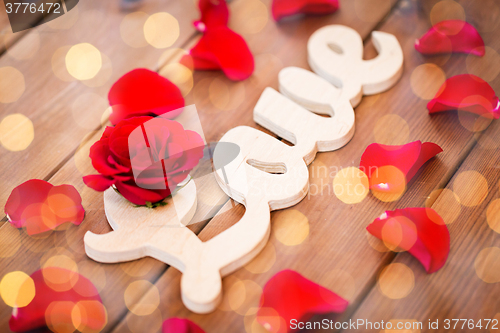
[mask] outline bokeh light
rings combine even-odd
[[[461,206],[459,197],[450,189],[439,189],[433,191],[429,196],[426,201],[425,207],[434,209],[443,219],[446,224],[451,224],[457,219],[461,212]]]
[[[22,151],[29,147],[34,138],[34,126],[30,119],[21,114],[11,114],[2,119],[0,123],[0,142],[5,149],[12,151]]]
[[[141,48],[149,45],[144,35],[143,28],[146,22],[150,15],[140,11],[131,13],[127,14],[122,20],[120,27],[120,34],[122,39],[125,43],[131,47],[136,48]]]
[[[498,233],[500,233],[500,199],[496,199],[491,202],[488,206],[487,211],[487,222],[491,229]]]
[[[496,50],[488,46],[485,46],[485,55],[482,57],[478,57],[472,54],[467,56],[466,62],[467,72],[477,76],[488,82],[492,81],[497,77],[500,72],[500,55],[496,51]]]
[[[333,189],[335,194],[338,199],[347,204],[354,204],[362,202],[369,192],[369,181],[367,175],[359,169],[355,167],[348,167],[339,171],[335,176],[333,182]]]
[[[253,309],[249,309],[249,314],[244,317],[244,321],[245,329],[247,333],[260,333],[279,332],[286,331],[286,329],[284,330],[287,326],[285,319],[280,316],[278,312],[275,309],[268,307],[261,308],[258,316],[253,315]],[[262,326],[257,320],[258,318],[264,322],[266,322]]]
[[[386,266],[380,274],[378,280],[378,284],[379,288],[383,295],[391,299],[401,299],[409,295],[413,289],[415,284],[415,280],[413,271],[409,267],[404,264],[400,263],[393,263]]]
[[[231,297],[233,296],[229,297],[229,289],[230,291],[233,285],[234,285],[241,280],[233,274],[223,278],[222,283],[222,290],[224,290],[221,301],[218,305],[217,308],[222,311],[233,311],[230,302],[234,305],[235,300]]]
[[[488,183],[484,176],[478,172],[473,170],[465,171],[458,174],[455,179],[453,185],[453,191],[458,197],[462,205],[469,207],[477,206],[483,202],[488,194]]]
[[[404,216],[394,216],[396,217],[389,218],[383,226],[381,232],[382,240],[385,246],[392,251],[397,252],[407,251],[411,249],[415,244],[418,238],[417,229],[414,223],[408,218]],[[404,236],[403,238],[403,232],[405,231]]]
[[[396,167],[392,165],[388,165],[377,168],[376,172],[372,172],[370,180],[370,186],[372,189],[372,194],[378,199],[385,202],[392,202],[400,199],[406,190],[406,177],[404,173]]]
[[[83,300],[76,303],[73,307],[71,313],[71,320],[73,325],[79,332],[86,333],[96,333],[101,332],[107,323],[107,313],[106,309],[102,303],[96,300]]]
[[[408,123],[401,117],[395,114],[389,114],[382,117],[377,121],[375,125],[374,130],[375,141],[380,144],[391,145],[402,145],[408,143],[409,136],[410,132]]]
[[[182,64],[178,63],[171,63],[161,68],[159,74],[166,78],[176,85],[180,89],[183,96],[187,96],[193,87],[194,83],[193,76],[193,72],[187,67]]]
[[[32,301],[35,296],[35,288],[34,281],[25,273],[21,271],[15,271],[6,274],[0,282],[0,295],[3,300],[5,304],[11,307],[23,307],[28,305]]]
[[[482,250],[477,256],[474,263],[475,270],[478,277],[482,280],[487,283],[496,283],[500,282],[500,248],[496,247],[489,247]]]
[[[134,277],[141,277],[149,273],[153,267],[156,261],[154,259],[148,258],[143,258],[143,259],[130,262],[125,262],[120,264],[120,268],[128,275]]]
[[[245,97],[245,88],[243,82],[230,82],[224,78],[216,77],[210,84],[208,90],[210,102],[217,108],[221,110],[232,110],[236,108],[244,101]]]
[[[8,65],[7,67],[0,67],[0,103],[12,103],[18,100],[23,94],[25,90],[25,82],[24,75],[17,69]]]
[[[249,0],[245,2],[245,10],[239,10],[233,12],[231,17],[232,27],[236,32],[243,34],[255,34],[260,32],[265,27],[269,20],[269,14],[266,5],[262,2],[258,0]]]
[[[111,77],[113,73],[113,68],[111,60],[109,57],[102,53],[101,52],[102,61],[102,65],[100,70],[97,74],[96,76],[91,79],[82,81],[83,84],[89,87],[100,87],[107,83],[108,81]]]
[[[58,292],[68,291],[74,287],[78,281],[79,277],[77,265],[73,259],[65,255],[55,255],[55,256],[48,258],[42,266],[42,272],[45,282],[49,287]],[[60,269],[64,269],[64,271]]]
[[[262,251],[250,262],[245,266],[245,269],[254,274],[261,274],[266,272],[270,270],[276,261],[276,251],[274,245],[269,241]]]
[[[75,45],[70,48],[65,57],[65,62],[68,73],[78,80],[88,80],[94,78],[102,68],[102,57],[100,51],[96,47],[89,43],[81,43]]]
[[[429,100],[434,98],[440,87],[444,84],[446,80],[446,76],[443,70],[438,66],[434,64],[430,63],[426,63],[418,66],[414,69],[411,75],[410,80],[411,87],[414,94],[419,97],[425,100]]]
[[[90,130],[94,130],[100,126],[101,122],[100,118],[103,112],[109,107],[108,100],[95,93],[91,92],[82,93],[76,98],[72,104],[71,111],[75,124],[79,127]]]
[[[430,13],[430,19],[432,26],[442,21],[447,20],[460,20],[465,21],[466,17],[465,15],[465,11],[462,6],[458,3],[452,0],[444,0],[435,4],[432,9]]]
[[[382,253],[391,251],[385,245],[383,241],[369,233],[366,229],[365,232],[369,245],[375,250]]]
[[[84,260],[78,263],[79,274],[80,274],[90,280],[96,288],[98,292],[103,291],[107,281],[106,276],[105,270],[104,270],[103,266],[98,263],[88,260]],[[94,295],[88,295],[84,293],[86,292],[81,290],[76,287],[76,291],[84,294],[81,296],[85,296],[89,297]]]
[[[147,322],[148,331],[157,332],[161,331],[163,321],[161,312],[159,309],[155,309],[152,313],[146,316],[138,316],[132,313],[129,313],[126,318],[127,328],[133,333],[144,333],[145,329],[144,323]]]
[[[152,15],[147,19],[144,25],[143,30],[146,41],[155,48],[160,49],[166,48],[172,46],[177,40],[179,36],[180,32],[179,24],[176,18],[170,14],[165,12],[160,12]]]
[[[277,240],[288,246],[294,246],[302,243],[307,237],[309,233],[309,222],[306,216],[297,210],[295,209],[287,209],[287,210],[276,212],[272,219],[272,227],[273,233]]]
[[[71,48],[71,46],[67,45],[59,48],[55,51],[52,57],[51,62],[52,70],[55,76],[59,79],[65,82],[71,82],[76,80],[68,71],[66,67],[65,59],[66,55]]]
[[[258,306],[260,297],[262,293],[262,288],[255,282],[251,280],[240,280],[233,284],[228,291],[228,303],[231,309],[240,315],[244,315],[255,314],[258,310],[257,306]]]
[[[160,297],[159,292],[157,287],[150,282],[146,280],[138,280],[129,284],[124,293],[125,304],[129,310],[134,314],[140,316],[146,316],[152,314],[158,307],[160,303]]]
[[[457,112],[459,121],[463,127],[472,132],[480,132],[486,130],[493,120],[493,118],[490,114],[486,114],[480,115],[466,111],[458,110]],[[477,99],[482,99],[486,102],[485,98],[481,96],[468,96],[462,101],[462,105],[468,105],[473,104],[470,102],[477,102]]]

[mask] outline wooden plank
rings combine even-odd
[[[20,113],[29,118],[34,126],[34,139],[27,149],[20,151],[11,151],[0,146],[0,182],[4,190],[0,195],[0,206],[4,205],[12,188],[31,178],[47,178],[57,170],[76,149],[87,134],[100,128],[102,116],[107,107],[107,94],[112,83],[127,71],[139,67],[157,68],[157,63],[165,50],[155,48],[149,45],[138,48],[131,47],[124,42],[120,33],[120,25],[126,14],[119,11],[119,3],[115,1],[83,1],[69,13],[53,21],[30,30],[22,40],[11,47],[5,56],[0,59],[0,67],[15,67],[24,77],[24,91],[18,100],[12,103],[0,104],[0,120],[9,114]],[[95,78],[84,83],[72,79],[65,67],[64,57],[70,46],[83,42],[92,44],[103,53],[103,68]],[[193,36],[194,31],[191,22],[197,15],[194,2],[185,2],[181,5],[172,0],[166,3],[154,1],[145,3],[141,10],[149,14],[165,11],[179,18],[180,34],[172,47],[180,47]],[[133,38],[134,31],[138,31],[135,41],[142,37],[140,25],[125,34],[127,38]],[[22,93],[23,85],[19,88]],[[38,161],[33,163],[27,161]]]
[[[306,216],[309,222],[307,238],[298,246],[286,246],[279,239],[283,239],[282,233],[273,232],[268,249],[254,260],[256,267],[272,267],[260,275],[251,273],[259,270],[254,267],[239,270],[224,280],[225,295],[220,309],[209,315],[197,315],[187,311],[181,302],[179,284],[181,275],[177,270],[168,269],[149,293],[159,292],[161,299],[159,308],[164,319],[176,316],[187,317],[197,322],[207,331],[258,331],[254,315],[261,289],[266,281],[279,270],[291,268],[337,292],[352,302],[344,317],[350,316],[370,289],[379,269],[394,258],[393,253],[381,253],[370,247],[365,230],[366,225],[385,210],[413,206],[421,206],[432,191],[447,183],[475,143],[473,133],[466,129],[467,117],[452,114],[429,117],[425,106],[427,101],[416,96],[414,91],[429,98],[437,91],[440,71],[435,71],[433,67],[419,67],[428,71],[423,83],[415,69],[425,63],[440,65],[448,77],[464,72],[466,57],[460,56],[451,58],[447,56],[426,58],[415,52],[413,46],[414,41],[429,28],[428,22],[421,20],[415,2],[401,2],[393,14],[378,30],[394,34],[402,44],[405,56],[405,70],[403,78],[394,88],[383,94],[364,98],[360,106],[356,109],[357,127],[353,141],[337,152],[320,154],[310,168],[312,184],[328,184],[322,195],[312,195],[296,206],[284,211],[273,213],[273,228],[283,230],[283,218],[290,224]],[[344,205],[333,195],[331,187],[332,176],[319,173],[324,168],[335,173],[335,167],[357,166],[365,146],[375,141],[395,144],[418,140],[435,142],[444,148],[444,153],[424,167],[415,180],[410,183],[408,192],[396,203],[384,203],[370,196],[358,205]],[[201,239],[208,239],[236,222],[243,215],[240,209],[221,218],[213,219],[199,235]],[[277,55],[284,63],[306,68],[305,51],[300,54],[293,54],[283,47]],[[126,319],[116,328],[115,332],[125,332],[137,322],[148,322],[130,312]],[[298,222],[290,232],[299,240],[305,232],[303,226]],[[266,31],[272,45],[287,43],[281,39]],[[369,57],[374,55],[369,44],[366,49]],[[486,37],[486,43],[490,46],[494,39]],[[267,44],[261,43],[260,48],[265,52]],[[276,77],[271,85],[278,83]],[[249,114],[253,106],[246,109]],[[431,74],[435,80],[429,80]],[[217,227],[211,228],[213,222]]]

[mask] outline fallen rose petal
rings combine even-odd
[[[306,321],[315,314],[332,313],[330,312],[341,313],[348,307],[348,302],[333,292],[307,279],[295,271],[289,270],[284,270],[274,275],[266,284],[263,290],[257,315],[257,321],[269,331],[275,333],[288,332],[289,323],[293,319],[301,321]]]
[[[334,12],[339,9],[339,4],[338,0],[273,0],[272,7],[272,12],[273,18],[277,21],[285,17],[297,14],[329,14]]]
[[[443,220],[433,209],[427,208],[406,208],[393,211],[387,211],[378,218],[373,221],[367,228],[368,232],[380,239],[387,245],[400,248],[407,251],[420,261],[428,273],[433,273],[443,267],[446,262],[450,248],[450,237],[448,229]]]
[[[200,31],[204,32],[207,28],[211,28],[221,26],[227,26],[228,21],[229,17],[229,10],[225,1],[226,0],[200,0],[198,5],[201,13],[201,17],[199,21],[194,21],[194,26]]]
[[[474,54],[480,56],[484,56],[485,52],[485,47],[484,42],[477,30],[470,24],[464,21],[458,20],[446,20],[436,24],[418,40],[416,41],[415,46],[416,50],[423,54],[430,55],[448,53],[461,53]]]
[[[168,113],[168,118],[173,118],[180,114],[184,105],[184,99],[178,87],[167,79],[155,72],[145,69],[135,69],[125,74],[111,87],[108,97],[109,103],[112,108],[112,112],[109,118],[112,124],[115,125],[122,120],[132,117],[139,116],[155,116]]]
[[[82,199],[77,190],[72,185],[65,185],[55,186],[45,181],[37,179],[32,179],[14,188],[9,197],[5,206],[5,212],[8,217],[9,221],[14,227],[19,228],[25,227],[28,234],[31,235],[42,233],[54,229],[68,221],[78,226],[84,219],[85,211],[81,203]]]
[[[205,331],[196,324],[190,320],[185,318],[169,318],[163,322],[162,329],[162,333],[205,333]]]
[[[39,328],[47,327],[55,332],[59,332],[58,328],[70,328],[64,331],[72,332],[77,329],[82,332],[97,332],[103,329],[107,321],[107,314],[97,290],[89,280],[80,274],[57,267],[47,267],[33,273],[31,277],[35,286],[35,295],[31,302],[25,307],[13,308],[12,315],[9,321],[9,326],[12,332],[25,332]],[[65,286],[60,288],[57,286]]]
[[[254,58],[245,41],[241,36],[224,26],[211,29],[207,29],[203,36],[195,46],[190,50],[190,54],[184,56],[181,60],[182,64],[190,62],[192,57],[193,65],[196,70],[222,70],[229,79],[237,81],[246,79],[253,73],[254,67]]]
[[[491,86],[485,81],[475,75],[463,74],[451,77],[443,84],[434,98],[427,105],[430,114],[438,112],[453,110],[459,110],[492,117],[496,119],[500,119],[500,101]]]
[[[430,142],[422,143],[420,140],[403,145],[399,145],[393,146],[374,143],[367,147],[361,158],[360,165],[360,169],[366,173],[370,182],[370,189],[382,192],[391,193],[397,193],[411,180],[419,169],[430,159],[443,151],[438,145]]]

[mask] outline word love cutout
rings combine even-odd
[[[224,169],[217,169],[214,174],[217,181],[226,194],[246,207],[245,215],[235,225],[204,243],[185,226],[191,219],[196,209],[196,185],[191,182],[166,201],[168,205],[154,209],[136,208],[109,188],[104,194],[105,209],[108,220],[114,231],[100,236],[88,231],[84,239],[87,253],[93,259],[102,262],[120,262],[151,256],[182,271],[181,292],[184,304],[193,312],[208,313],[215,309],[222,296],[222,278],[250,262],[267,243],[270,232],[270,211],[289,207],[301,201],[308,192],[308,165],[314,160],[316,153],[336,150],[346,145],[353,136],[355,119],[353,107],[360,102],[362,95],[375,94],[386,90],[396,83],[402,73],[403,53],[395,36],[381,32],[374,32],[372,37],[379,54],[375,59],[364,61],[362,38],[352,29],[344,26],[332,25],[320,29],[313,34],[308,43],[308,54],[310,66],[317,74],[295,67],[284,68],[279,74],[280,93],[271,88],[266,88],[254,109],[254,121],[294,145],[290,146],[263,132],[247,126],[239,126],[227,132],[219,141],[233,143],[241,147],[238,156],[226,165],[224,153],[217,145],[213,157],[214,165],[225,165]]]

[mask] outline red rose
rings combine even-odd
[[[162,117],[171,119],[175,117],[181,112],[184,105],[184,99],[178,87],[167,79],[157,73],[147,69],[140,68],[132,70],[124,75],[111,87],[108,97],[109,103],[112,108],[112,112],[109,118],[111,123],[115,125],[122,120],[136,116],[156,116],[168,113]]]
[[[82,177],[85,184],[97,191],[103,191],[114,185],[121,195],[131,202],[138,205],[144,205],[161,201],[171,194],[172,189],[185,179],[203,156],[203,141],[199,134],[189,130],[185,130],[181,124],[175,121],[163,118],[155,118],[147,116],[143,116],[122,120],[114,127],[107,127],[100,140],[91,147],[90,156],[93,166],[101,174]],[[140,134],[144,141],[143,130],[147,137],[147,141],[129,143],[129,137],[132,132]],[[139,127],[139,131],[133,131]],[[135,179],[133,167],[136,173]]]

